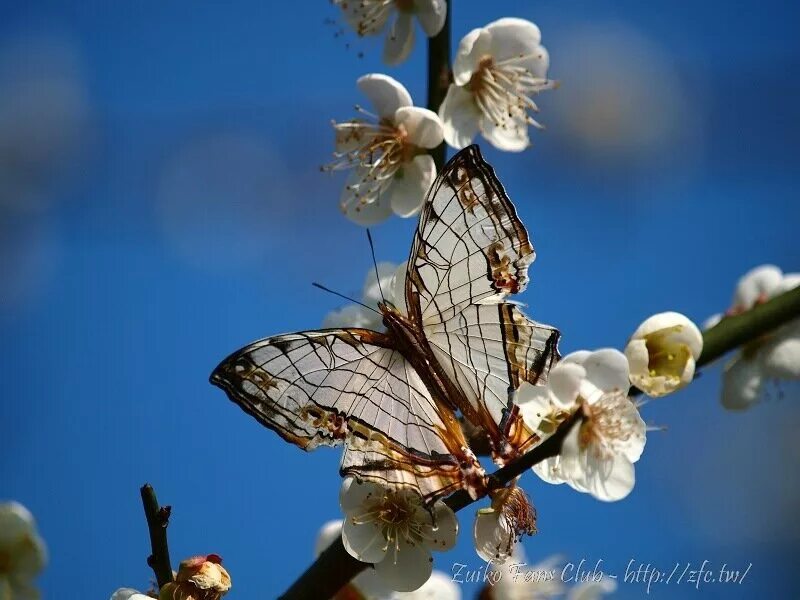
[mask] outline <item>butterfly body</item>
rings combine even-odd
[[[322,445],[345,445],[340,472],[398,488],[414,488],[430,503],[461,488],[475,496],[484,492],[485,474],[468,443],[458,419],[459,413],[479,434],[487,437],[494,460],[502,464],[534,446],[540,438],[523,424],[512,394],[522,382],[544,384],[549,369],[558,359],[558,330],[529,320],[507,296],[524,290],[528,282],[527,271],[535,256],[526,231],[492,168],[484,161],[476,145],[459,152],[444,168],[429,192],[414,239],[397,308],[385,302],[379,306],[387,332],[350,328],[300,332],[260,340],[227,357],[212,373],[211,382],[222,388],[233,402],[288,441],[308,451]]]

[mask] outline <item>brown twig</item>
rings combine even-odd
[[[174,580],[170,561],[167,537],[167,527],[171,510],[170,506],[159,506],[153,486],[147,483],[140,488],[141,497],[148,526],[152,554],[148,557],[147,562],[154,572],[159,588]]]

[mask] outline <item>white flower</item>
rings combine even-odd
[[[680,389],[692,381],[694,376],[696,360],[700,357],[703,345],[703,337],[696,325],[682,314],[674,312],[664,312],[649,317],[635,331],[625,348],[625,354],[630,364],[630,382],[651,397],[660,397]]]
[[[536,512],[523,490],[513,485],[491,492],[491,507],[482,509],[477,512],[473,531],[473,537],[477,553],[483,560],[501,564],[511,557],[522,533],[532,535],[536,532]]]
[[[334,4],[341,7],[348,23],[359,36],[377,35],[396,12],[392,23],[388,28],[383,55],[383,61],[391,66],[405,61],[414,45],[414,34],[413,17],[416,16],[426,35],[431,38],[440,32],[445,22],[447,7],[445,0],[333,0]]]
[[[405,263],[399,266],[389,262],[378,262],[377,267],[378,275],[373,267],[368,270],[362,289],[361,302],[374,310],[371,310],[361,305],[348,305],[327,314],[323,320],[322,328],[355,327],[382,330],[382,315],[377,312],[379,302],[385,301],[401,309],[405,306],[404,295],[405,273],[406,267]]]
[[[760,399],[764,382],[773,379],[800,380],[800,319],[795,319],[764,336],[747,344],[724,367],[721,399],[723,406],[731,410],[745,410]],[[763,265],[748,272],[739,280],[734,294],[732,306],[724,315],[714,315],[707,322],[707,326],[724,321],[725,317],[740,314],[783,293],[800,286],[800,273],[783,274],[779,268],[772,265]]]
[[[543,433],[552,432],[552,421],[562,421],[564,416],[582,407],[584,418],[580,425],[573,427],[563,443],[560,455],[538,463],[532,468],[541,478],[550,483],[567,483],[576,490],[589,493],[600,500],[612,501],[624,498],[632,490],[635,479],[633,464],[640,458],[644,447],[646,426],[640,415],[637,407],[627,395],[630,386],[628,361],[621,352],[611,349],[603,349],[593,352],[583,351],[573,353],[564,358],[551,372],[546,386],[522,385],[517,393],[517,402],[520,406],[522,416],[528,426]],[[542,427],[543,422],[548,425],[545,432]]]
[[[127,588],[120,588],[114,592],[110,598],[110,600],[154,600],[150,596],[143,594],[135,589]]]
[[[615,592],[617,588],[616,581],[607,577],[603,577],[600,581],[594,581],[582,582],[570,589],[565,600],[601,600],[607,594]]]
[[[397,591],[413,591],[421,587],[428,579],[432,572],[431,550],[444,551],[455,546],[458,524],[454,512],[440,500],[429,509],[424,506],[421,495],[411,490],[388,488],[372,482],[361,482],[348,476],[343,483],[340,496],[340,505],[346,516],[342,531],[343,545],[351,555],[362,562],[373,563],[375,572],[388,587]]]
[[[347,217],[359,224],[367,226],[384,220],[394,213],[403,217],[412,216],[420,210],[427,192],[437,175],[434,161],[427,151],[440,145],[443,139],[442,124],[437,114],[427,109],[413,106],[410,94],[401,84],[391,77],[380,74],[369,74],[358,79],[358,87],[369,99],[377,115],[356,107],[366,117],[338,123],[333,122],[336,136],[336,149],[333,163],[322,168],[326,170],[351,169],[339,204]]]
[[[545,78],[550,60],[546,49],[540,45],[541,35],[539,28],[531,22],[516,18],[502,18],[482,28],[474,29],[461,40],[453,65],[454,83],[450,85],[439,111],[444,127],[444,137],[449,145],[459,149],[469,145],[479,131],[496,148],[508,151],[522,151],[530,145],[527,126],[542,127],[530,116],[529,111],[539,112],[531,97],[543,90],[553,88],[556,83]]]
[[[0,504],[0,597],[4,600],[39,600],[40,594],[32,581],[47,563],[47,553],[45,545],[37,532],[35,522],[30,512],[22,505],[13,501]]]
[[[516,544],[511,556],[495,582],[487,584],[480,593],[479,598],[487,600],[541,600],[561,595],[564,588],[559,572],[561,568],[560,564],[562,560],[560,556],[551,556],[536,564],[529,565],[522,544]]]

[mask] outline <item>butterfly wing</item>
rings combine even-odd
[[[506,298],[525,289],[528,282],[528,268],[536,256],[528,235],[503,187],[488,164],[484,161],[477,146],[470,146],[457,154],[445,167],[432,187],[421,216],[408,264],[406,300],[411,316],[421,325],[437,359],[463,394],[467,404],[459,407],[466,418],[486,432],[497,457],[508,457],[537,442],[536,436],[524,426],[510,395],[523,381],[543,384],[551,365],[558,360],[558,330],[530,320]]]
[[[386,335],[363,329],[331,329],[271,337],[254,343],[228,357],[212,373],[211,382],[224,390],[232,401],[280,436],[308,451],[322,445],[346,445],[341,472],[370,480],[416,489],[429,501],[462,487],[463,438],[459,440],[460,431],[451,410],[432,397],[413,368],[392,345]]]

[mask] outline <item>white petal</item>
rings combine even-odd
[[[390,289],[397,266],[396,264],[385,261],[377,262],[377,269],[378,275],[376,276],[375,268],[369,268],[362,289],[362,300],[364,303],[377,308],[377,304],[383,300],[390,292]],[[379,319],[381,317],[376,315]]]
[[[538,27],[532,22],[518,18],[502,18],[487,25],[486,29],[490,34],[490,48],[489,53],[498,61],[504,61],[516,57],[538,54],[541,41],[541,33]]]
[[[447,551],[454,547],[456,542],[458,530],[458,522],[455,513],[447,505],[442,502],[437,502],[434,507],[436,530],[431,527],[426,527],[427,534],[431,541],[425,540],[431,550],[442,551]]]
[[[478,28],[471,31],[463,37],[459,44],[453,64],[453,72],[454,82],[456,86],[464,86],[469,82],[481,59],[488,54],[490,50],[491,36],[485,28]]]
[[[617,582],[609,578],[605,577],[599,581],[592,581],[580,583],[571,589],[567,596],[567,600],[601,600],[603,595],[615,592],[617,588]]]
[[[392,547],[386,554],[385,559],[375,565],[375,571],[385,585],[396,591],[413,591],[422,586],[430,577],[432,570],[432,558],[429,550],[423,545],[412,545],[405,541],[400,541],[397,553]]]
[[[110,600],[152,600],[151,598],[143,594],[136,590],[129,588],[120,588],[114,592],[110,598]]]
[[[408,141],[420,148],[431,149],[440,145],[443,140],[443,128],[441,120],[437,114],[425,108],[417,107],[403,107],[395,113],[395,126],[404,127],[407,133]]]
[[[741,356],[737,356],[726,365],[723,372],[722,397],[722,405],[729,410],[745,410],[758,401],[760,395],[763,379],[762,367],[758,360],[746,359]]]
[[[514,544],[514,533],[508,525],[505,519],[498,518],[501,513],[495,512],[477,512],[474,524],[473,536],[476,552],[485,561],[493,561],[497,563],[502,563],[510,557]]]
[[[605,501],[617,501],[626,497],[633,489],[635,482],[635,472],[633,464],[624,456],[620,454],[614,454],[606,459],[595,456],[590,449],[587,453],[587,461],[588,467],[582,483],[595,498]]]
[[[430,577],[422,587],[412,592],[399,592],[394,594],[391,600],[461,600],[461,595],[460,586],[453,581],[451,577],[440,571],[434,570]]]
[[[393,119],[396,112],[399,108],[410,106],[413,104],[411,96],[405,87],[392,77],[382,74],[367,74],[358,79],[357,84],[359,89],[369,100],[372,107],[381,119]]]
[[[342,541],[345,548],[351,556],[362,562],[375,563],[383,561],[387,554],[387,542],[377,521],[360,524],[355,524],[352,517],[347,517],[344,522],[342,528]]]
[[[702,334],[694,323],[683,314],[672,311],[668,311],[653,315],[642,322],[633,334],[630,339],[643,339],[650,335],[661,331],[674,329],[675,331],[669,334],[670,341],[675,343],[686,344],[691,351],[692,355],[696,359],[700,356],[703,344]]]
[[[385,193],[378,193],[377,189],[364,189],[363,185],[364,173],[361,168],[355,168],[350,174],[341,195],[340,204],[347,217],[354,222],[363,226],[370,226],[383,221],[389,217],[392,213],[391,205]]]
[[[534,431],[538,430],[542,420],[551,413],[553,409],[551,405],[551,396],[548,389],[542,386],[536,386],[524,381],[516,393],[515,402],[519,405],[520,415],[524,422],[530,429]]]
[[[340,519],[327,521],[322,527],[318,533],[315,545],[315,556],[318,556],[341,536],[343,521]]]
[[[530,140],[528,134],[528,124],[520,118],[507,119],[504,123],[498,125],[491,119],[483,115],[479,121],[479,128],[483,136],[495,147],[501,150],[511,152],[520,152],[526,149],[530,146]]]
[[[383,28],[389,16],[394,11],[388,10],[382,10],[377,13],[377,19],[373,14],[369,18],[365,18],[365,12],[361,2],[353,2],[347,1],[337,3],[342,9],[346,20],[351,27],[361,36],[377,34]]]
[[[760,352],[765,376],[781,379],[800,379],[800,321],[785,326],[775,333],[773,337]]]
[[[359,482],[355,477],[346,477],[343,481],[340,491],[340,507],[345,514],[349,515],[360,510],[364,503],[375,498],[381,498],[384,493],[384,488],[375,483],[367,481]]]
[[[552,370],[549,376],[548,386],[552,392],[552,400],[561,408],[568,410],[575,406],[582,382],[587,376],[587,372],[583,365],[572,363],[562,363],[557,364]]]
[[[592,352],[583,358],[581,362],[586,371],[586,379],[599,389],[605,391],[618,390],[626,393],[630,387],[629,376],[629,367],[628,360],[625,355],[615,349],[606,348]]]
[[[383,61],[389,65],[397,65],[407,59],[414,45],[414,29],[411,15],[405,12],[398,12],[397,16],[387,33],[383,53]]]
[[[25,537],[33,534],[35,530],[35,522],[33,517],[29,510],[21,504],[17,502],[12,501],[0,504],[0,547],[3,547],[14,544],[21,540]]]
[[[565,480],[561,474],[560,465],[560,457],[556,456],[541,461],[532,467],[533,472],[535,473],[544,481],[551,484],[561,484],[565,482]]]
[[[783,277],[780,283],[767,296],[771,298],[791,290],[799,286],[800,286],[800,273],[786,273]]]
[[[414,215],[422,208],[426,195],[436,176],[436,167],[433,158],[428,154],[416,156],[410,163],[405,163],[395,175],[387,192],[391,208],[396,214],[402,217],[409,217]]]
[[[405,289],[407,272],[407,263],[399,265],[393,277],[390,288],[392,297],[390,300],[395,307],[403,313],[401,314],[408,315]]]
[[[457,149],[464,148],[470,144],[479,130],[479,123],[481,119],[481,113],[477,106],[471,93],[459,86],[451,84],[439,110],[439,114],[442,121],[444,138],[448,145]]]
[[[423,29],[428,37],[432,37],[438,34],[444,25],[446,19],[447,9],[447,4],[445,0],[414,0],[414,11]]]
[[[351,327],[373,329],[380,329],[382,325],[382,320],[381,316],[359,305],[348,305],[330,312],[325,315],[322,324],[322,328],[332,328]]]
[[[706,330],[710,329],[715,326],[723,319],[724,315],[721,313],[717,313],[712,315],[705,320],[702,324],[702,329]]]
[[[782,271],[777,267],[773,265],[762,265],[751,270],[741,277],[736,288],[733,301],[733,305],[734,309],[742,311],[751,309],[759,299],[769,297],[775,288],[779,286],[783,277]]]

